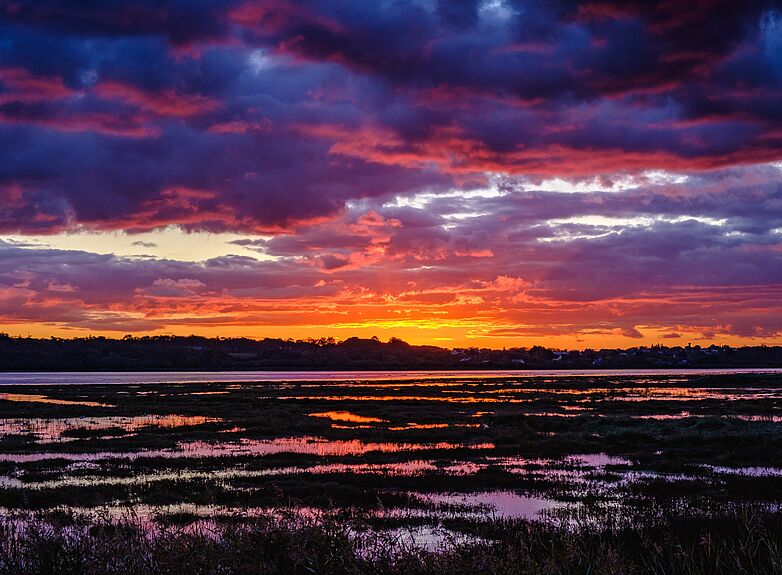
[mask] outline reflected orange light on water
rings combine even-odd
[[[12,401],[13,402],[21,402],[42,403],[60,405],[76,405],[92,407],[116,407],[113,405],[91,401],[80,401],[57,399],[48,397],[44,395],[28,394],[22,394],[2,393],[0,396],[0,400]]]
[[[327,411],[329,412],[310,413],[309,416],[312,417],[326,418],[335,421],[357,423],[384,423],[388,421],[374,417],[367,417],[359,415],[346,411]]]

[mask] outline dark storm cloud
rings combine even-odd
[[[0,14],[14,22],[79,36],[117,37],[155,35],[164,37],[175,44],[180,44],[203,40],[220,38],[226,34],[225,15],[233,3],[226,0],[143,0],[131,2],[120,0],[45,0],[30,2],[9,0],[0,4]]]
[[[782,92],[782,17],[771,2],[714,2],[684,7],[672,3],[542,2],[389,3],[180,1],[176,2],[60,2],[5,2],[0,7],[0,149],[3,155],[0,181],[21,190],[16,205],[4,209],[4,230],[58,229],[74,224],[135,230],[175,223],[193,229],[273,229],[338,213],[348,200],[459,186],[484,186],[487,172],[572,177],[656,169],[690,170],[779,159],[782,146],[780,99]]]

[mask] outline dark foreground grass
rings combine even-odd
[[[387,534],[365,531],[353,521],[305,520],[292,516],[202,524],[195,527],[158,527],[154,529],[135,519],[113,521],[93,519],[76,523],[38,519],[0,522],[0,573],[5,574],[223,574],[435,574],[439,575],[484,573],[499,574],[782,574],[782,515],[746,512],[723,517],[682,517],[646,527],[634,527],[613,531],[583,528],[571,530],[538,523],[510,522],[490,526],[491,540],[480,538],[468,543],[457,541],[436,550],[402,544]]]

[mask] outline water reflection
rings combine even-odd
[[[575,370],[500,370],[450,371],[429,370],[425,371],[320,371],[276,372],[272,371],[172,372],[30,372],[0,373],[0,385],[21,385],[132,384],[171,384],[225,382],[249,383],[269,381],[338,381],[347,382],[425,380],[458,380],[467,381],[511,378],[521,380],[549,377],[551,382],[570,377],[588,378],[649,377],[690,377],[695,371],[691,369],[665,369]],[[699,369],[696,373],[703,375],[728,375],[740,373],[781,373],[782,369],[774,368],[745,368],[717,369]]]
[[[388,402],[391,401],[424,402],[465,403],[503,403],[508,404],[529,402],[531,399],[508,397],[485,397],[468,395],[458,396],[436,396],[414,395],[346,395],[296,395],[280,396],[275,399],[284,400],[299,400],[310,401],[317,400],[334,402],[341,401],[359,401],[363,402],[376,401]]]
[[[175,428],[201,425],[205,423],[215,423],[223,421],[215,417],[177,415],[173,414],[163,415],[152,414],[140,416],[115,416],[93,417],[55,418],[50,419],[38,418],[22,418],[0,419],[0,437],[19,435],[31,435],[40,443],[52,443],[74,441],[78,437],[68,437],[63,435],[81,431],[96,431],[117,430],[123,433],[132,433],[146,427],[169,428]]]
[[[19,416],[1,420],[0,488],[19,491],[4,493],[7,501],[38,497],[45,508],[50,488],[55,499],[74,501],[96,488],[100,501],[113,496],[132,505],[149,500],[200,500],[202,491],[217,501],[269,501],[269,492],[279,488],[282,497],[302,497],[312,487],[320,501],[343,496],[341,505],[352,506],[354,493],[368,507],[380,500],[376,493],[413,494],[417,501],[382,507],[386,517],[437,522],[446,517],[542,518],[570,501],[622,502],[631,497],[642,500],[647,486],[678,491],[664,483],[689,482],[691,488],[714,493],[745,482],[732,476],[755,478],[770,491],[782,475],[778,458],[703,456],[688,465],[667,454],[680,450],[669,438],[692,431],[770,434],[782,420],[782,388],[763,385],[710,387],[688,376],[599,377],[592,372],[576,381],[556,376],[534,379],[524,376],[490,379],[467,376],[432,379],[420,374],[388,381],[283,381],[256,383],[240,378],[237,383],[208,386],[126,386],[116,391],[77,389],[78,395],[45,388],[17,388],[0,395],[0,399],[72,406],[62,413],[84,413],[89,416],[45,419]],[[95,417],[93,407],[109,405],[95,400],[116,402],[116,416]],[[9,414],[32,412],[33,405],[0,404]],[[150,409],[210,415],[139,415]],[[214,514],[222,508],[203,506],[197,513]],[[706,465],[735,461],[736,467]]]
[[[0,453],[0,461],[20,463],[60,459],[70,461],[92,461],[114,459],[162,458],[166,459],[181,458],[264,456],[287,453],[323,456],[360,456],[371,452],[390,453],[464,449],[471,450],[492,450],[495,444],[489,442],[475,443],[459,443],[443,441],[432,443],[366,442],[359,440],[330,440],[319,437],[306,437],[290,437],[261,440],[243,438],[235,442],[214,442],[200,441],[180,442],[176,449],[144,450],[121,452],[102,451],[81,453],[61,452],[12,453]]]
[[[521,494],[511,491],[499,490],[470,493],[443,493],[415,494],[424,502],[445,507],[455,507],[482,516],[491,515],[508,518],[537,519],[546,513],[558,508],[564,507],[564,503],[550,499]]]
[[[32,394],[4,393],[0,393],[0,400],[15,402],[38,403],[61,405],[68,405],[94,407],[116,407],[113,405],[93,401],[77,400],[68,400],[52,398],[44,395]]]
[[[404,425],[389,427],[388,429],[392,431],[420,430],[433,429],[443,429],[451,427],[458,428],[458,427],[465,428],[478,428],[482,427],[482,424],[476,423],[436,423],[422,424],[411,422]]]
[[[226,480],[309,474],[314,475],[345,474],[394,476],[414,476],[439,471],[435,462],[428,460],[410,460],[405,462],[371,464],[367,463],[337,463],[306,466],[287,466],[258,469],[229,468],[212,471],[186,470],[163,470],[153,473],[139,473],[132,476],[111,476],[87,475],[71,476],[48,480],[30,481],[10,476],[0,476],[0,487],[32,489],[53,489],[65,487],[85,487],[135,485],[147,485],[155,483],[175,481]]]
[[[327,418],[333,421],[361,423],[385,423],[388,421],[383,419],[358,415],[347,411],[330,411],[326,412],[320,412],[307,414],[311,417]]]
[[[258,456],[285,453],[305,454],[321,456],[357,456],[372,452],[391,453],[424,451],[431,450],[451,450],[460,449],[483,450],[494,449],[494,444],[486,442],[473,444],[448,442],[424,443],[380,442],[366,442],[357,439],[349,440],[330,440],[319,437],[291,437],[266,440],[243,439],[235,443],[216,443],[200,441],[180,444],[180,450],[189,457],[216,457],[250,455]]]
[[[726,401],[772,399],[782,398],[782,390],[778,388],[698,388],[678,387],[674,388],[664,387],[652,387],[648,388],[634,388],[624,389],[612,399],[616,401],[638,402],[649,401],[698,401],[707,400]]]

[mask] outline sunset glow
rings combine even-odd
[[[782,343],[782,12],[771,2],[703,1],[684,11],[676,3],[600,2],[432,1],[364,2],[252,0],[80,2],[0,2],[0,332],[37,337],[142,334],[307,338],[390,337],[447,347],[547,346],[565,348]]]

